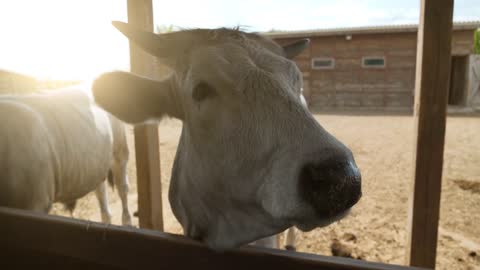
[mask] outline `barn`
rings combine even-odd
[[[417,25],[390,25],[386,26],[349,28],[326,29],[303,31],[273,31],[265,33],[281,44],[285,44],[301,38],[309,38],[311,42],[311,47],[295,59],[304,75],[304,93],[308,103],[315,110],[342,110],[357,109],[392,111],[412,111],[414,102],[415,75],[417,44]],[[480,26],[479,21],[453,23],[452,48],[448,104],[463,107],[480,107],[480,101],[478,97],[480,62],[480,57],[474,54],[474,33]]]

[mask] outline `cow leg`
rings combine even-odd
[[[128,196],[129,188],[127,172],[127,162],[120,164],[114,164],[112,170],[114,181],[117,187],[117,191],[122,203],[122,225],[128,226],[132,226],[131,215],[128,205]]]
[[[296,231],[294,227],[292,227],[287,230],[285,240],[285,246],[284,246],[286,250],[296,251],[295,240],[296,235]]]
[[[111,213],[108,206],[108,195],[106,187],[106,181],[102,181],[96,189],[95,192],[99,203],[101,214],[102,223],[111,224]]]
[[[27,210],[31,210],[36,212],[48,214],[51,210],[53,202],[48,198],[46,197],[45,199],[41,199],[34,202],[29,206],[27,207],[19,207],[15,205],[2,205],[5,206],[14,208],[18,208]]]

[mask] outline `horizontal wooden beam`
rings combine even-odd
[[[181,236],[171,235],[157,231],[117,226],[42,214],[21,210],[0,207],[0,251],[2,255],[9,254],[0,260],[0,265],[10,265],[9,270],[32,263],[54,264],[59,268],[63,266],[79,266],[88,266],[88,269],[151,269],[207,269],[272,269],[281,270],[285,269],[306,270],[310,269],[325,270],[351,269],[356,270],[405,270],[421,269],[416,268],[368,262],[344,258],[322,256],[255,247],[247,247],[223,253],[218,253],[210,250],[204,245]]]

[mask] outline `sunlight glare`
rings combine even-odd
[[[129,70],[128,40],[111,25],[112,20],[126,21],[126,1],[112,0],[95,1],[91,0],[80,1],[54,0],[9,0],[0,2],[0,32],[2,36],[2,42],[0,42],[0,69],[6,69],[34,76],[41,79],[90,79],[102,72],[117,69]]]

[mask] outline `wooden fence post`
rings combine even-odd
[[[439,218],[441,186],[446,119],[448,84],[450,71],[453,0],[421,0],[421,10],[418,34],[414,116],[416,128],[416,143],[414,163],[414,175],[413,192],[410,196],[409,227],[410,231],[407,248],[407,263],[413,266],[419,266],[435,269],[438,226]]]
[[[160,165],[160,157],[158,137],[158,125],[147,124],[134,127],[136,164],[137,174],[138,204],[139,225],[142,228],[154,229],[163,231],[163,220],[162,195]],[[153,32],[153,12],[151,0],[127,0],[128,14],[128,23],[138,28]],[[131,71],[138,74],[153,77],[155,69],[153,57],[149,55],[132,43],[130,43],[130,59]]]

